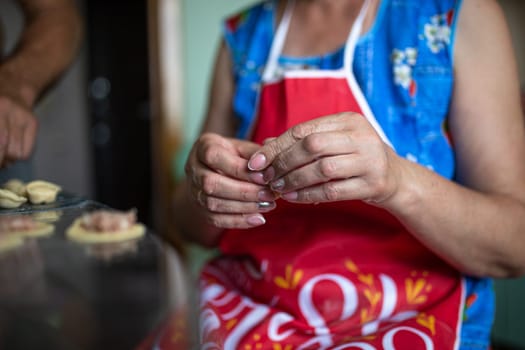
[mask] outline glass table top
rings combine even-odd
[[[101,244],[84,244],[73,242],[66,237],[65,232],[71,223],[84,212],[107,207],[102,204],[66,194],[61,196],[54,205],[36,206],[27,205],[15,210],[0,210],[0,215],[40,215],[40,219],[49,220],[54,227],[53,233],[46,237],[24,239],[22,245],[0,252],[0,349],[18,350],[23,349],[134,349],[169,313],[168,301],[170,297],[166,285],[166,271],[164,255],[168,246],[149,230],[141,239],[119,243]]]

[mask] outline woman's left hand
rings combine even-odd
[[[398,190],[400,159],[390,147],[382,141],[366,118],[356,113],[345,112],[320,118],[296,125],[278,137],[269,141],[250,158],[248,165],[251,171],[262,172],[264,181],[284,199],[293,202],[310,203],[327,202],[356,199],[379,204],[392,196]]]

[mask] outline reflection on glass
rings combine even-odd
[[[48,210],[46,211],[42,211],[36,212],[33,214],[33,218],[37,221],[52,223],[58,221],[62,215],[62,211],[58,210]]]
[[[54,225],[49,223],[36,221],[33,216],[29,215],[11,215],[9,216],[0,216],[0,233],[5,236],[6,235],[17,235],[21,237],[39,237],[51,235],[54,231]]]
[[[38,245],[35,241],[27,241],[15,249],[0,254],[0,302],[17,300],[17,302],[26,303],[34,303],[43,301],[45,298],[45,282],[43,274],[44,266],[41,254]]]
[[[138,249],[138,244],[139,238],[134,240],[111,243],[106,243],[90,244],[85,246],[85,250],[88,255],[96,258],[103,261],[108,262],[112,260],[117,257],[136,253]]]

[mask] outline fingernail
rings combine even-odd
[[[275,200],[275,196],[273,192],[269,190],[262,190],[258,192],[258,198],[260,201],[267,202],[271,202]]]
[[[266,157],[261,153],[255,153],[257,154],[253,155],[248,163],[248,168],[251,170],[259,170],[263,169],[266,164]]]
[[[276,205],[275,202],[270,202],[266,201],[264,202],[258,202],[258,209],[261,210],[269,210],[274,209]]]
[[[280,190],[285,187],[285,183],[284,179],[281,178],[275,181],[270,184],[271,189],[276,190]]]
[[[281,195],[281,198],[288,201],[296,201],[298,198],[298,192],[294,191],[295,192],[289,192]]]
[[[249,175],[248,175],[253,182],[259,184],[264,185],[268,182],[264,180],[263,175],[261,172],[252,172],[254,173],[249,173]]]
[[[251,225],[252,226],[259,226],[265,224],[266,220],[265,222],[264,216],[256,214],[258,215],[251,215],[246,218],[247,223]]]
[[[273,167],[271,165],[263,174],[263,182],[264,180],[266,184],[267,183],[272,180],[274,179],[275,175],[275,171]]]

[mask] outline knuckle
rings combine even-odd
[[[263,147],[262,149],[264,154],[271,159],[273,157],[274,157],[279,154],[282,146],[280,140],[276,140],[270,142],[264,146]]]
[[[218,148],[208,144],[204,147],[203,152],[203,160],[206,164],[210,165],[217,164],[220,155],[219,150]]]
[[[341,195],[339,187],[338,187],[336,182],[329,182],[324,184],[323,185],[322,190],[325,197],[327,201],[336,201],[340,199]]]
[[[285,170],[287,167],[287,162],[283,157],[279,156],[277,157],[276,157],[272,165],[273,165],[275,169],[280,170]]]
[[[218,215],[208,215],[206,218],[208,224],[209,224],[216,227],[224,227],[224,223],[223,222]]]
[[[303,147],[306,152],[312,154],[317,154],[322,153],[325,146],[325,141],[323,136],[319,134],[314,133],[309,135],[304,138],[303,143]]]
[[[184,171],[187,177],[191,177],[193,173],[192,168],[189,164],[190,163],[186,162],[184,167]]]
[[[207,209],[212,212],[218,212],[220,208],[219,200],[216,198],[207,196],[205,197],[204,198],[204,202]]]
[[[301,200],[307,203],[311,202],[315,202],[314,201],[313,195],[311,191],[306,189],[301,191],[300,192],[299,196]]]
[[[308,123],[301,123],[303,124],[298,124],[294,126],[290,129],[290,135],[291,135],[293,139],[298,140],[304,139],[306,136],[312,133],[313,126],[312,126]]]
[[[286,176],[284,179],[285,187],[289,189],[293,189],[301,187],[301,183],[303,183],[303,182],[300,175],[298,174],[297,174],[293,176]]]
[[[195,169],[193,169],[191,174],[188,178],[190,179],[192,185],[197,186],[202,182],[196,172]]]
[[[240,197],[242,201],[249,201],[251,198],[250,193],[247,191],[244,190],[239,192],[240,193]]]
[[[330,179],[336,176],[338,168],[337,164],[336,160],[335,162],[332,158],[324,158],[319,161],[319,171],[321,176],[325,179]]]
[[[234,178],[238,179],[242,179],[246,178],[246,173],[245,168],[247,168],[247,164],[246,166],[244,162],[244,166],[240,166],[237,164],[233,164],[233,166],[231,170]]]
[[[209,176],[204,176],[202,180],[202,189],[205,194],[209,196],[215,194],[217,191],[218,185],[218,181],[216,177],[208,175]]]

